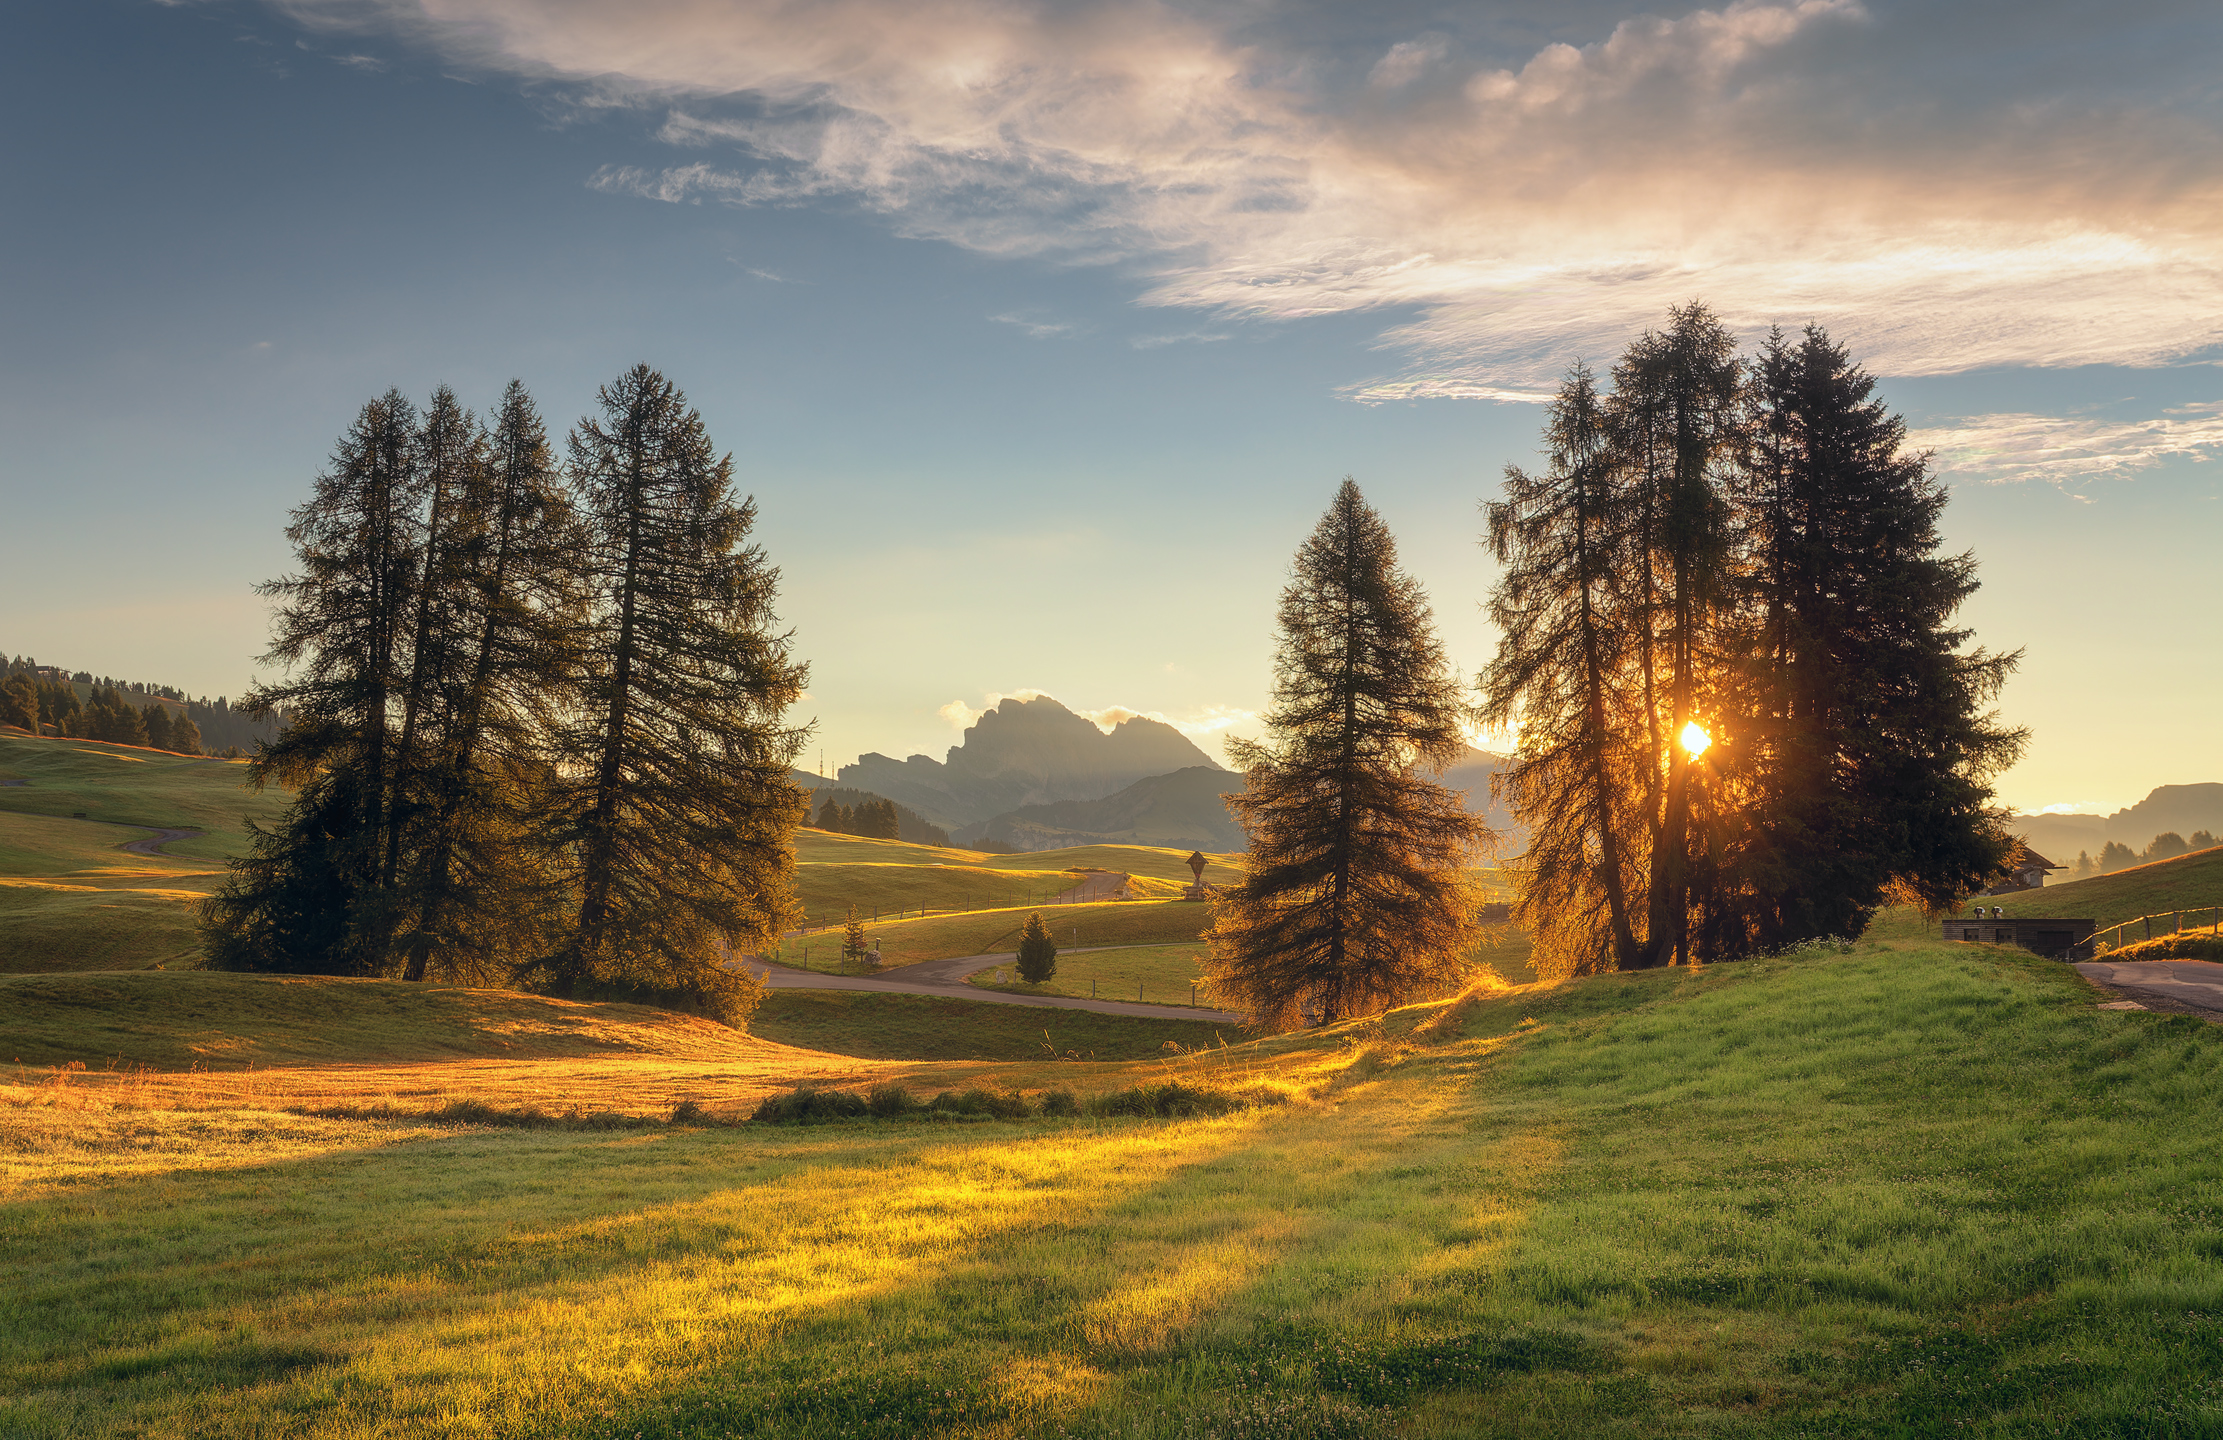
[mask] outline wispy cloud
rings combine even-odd
[[[1038,339],[1058,338],[1076,333],[1076,328],[1072,323],[1037,319],[1022,312],[1015,312],[989,316],[990,322],[1011,326],[1018,329],[1031,338]]]
[[[1999,413],[1956,419],[1908,432],[1911,445],[1935,452],[1938,473],[1995,482],[2037,479],[2058,482],[2118,477],[2174,459],[2211,460],[2223,449],[2223,401],[2183,405],[2151,419],[2126,420]]]
[[[717,152],[711,161],[597,174],[594,184],[664,200],[789,205],[840,195],[887,216],[900,232],[991,252],[1123,263],[1143,274],[1138,299],[1259,322],[1360,311],[1396,312],[1384,374],[1349,391],[1368,401],[1442,395],[1532,398],[1577,354],[1599,359],[1674,302],[1704,296],[1740,329],[1822,320],[1880,373],[1920,376],[1994,365],[2158,364],[2223,342],[2223,139],[2205,66],[2223,22],[2159,0],[2102,10],[2058,0],[1971,4],[1952,13],[1847,0],[1741,0],[1668,18],[1633,13],[1578,43],[1477,60],[1436,34],[1404,39],[1353,70],[1315,62],[1303,38],[1253,7],[1177,7],[1154,0],[766,0],[748,5],[676,0],[273,0],[314,25],[399,28],[467,63],[572,86],[584,103],[656,106],[668,144]],[[2140,41],[2142,8],[2181,37],[2167,48]],[[1538,3],[1523,23],[1580,24]]]

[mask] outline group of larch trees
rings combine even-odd
[[[1475,723],[1518,734],[1497,788],[1531,838],[1513,866],[1537,972],[1546,977],[1735,957],[1858,932],[1887,899],[1943,908],[1995,878],[2015,845],[1992,805],[1991,779],[2024,744],[1988,707],[2018,657],[1973,650],[1952,617],[1977,586],[1973,558],[1939,554],[1944,491],[1873,393],[1873,382],[1817,327],[1794,340],[1776,331],[1748,361],[1710,311],[1694,303],[1627,349],[1606,392],[1577,364],[1549,409],[1543,474],[1508,469],[1503,500],[1486,505],[1488,546],[1502,567],[1487,609],[1503,637],[1475,695],[1448,666],[1418,586],[1398,569],[1392,536],[1349,479],[1299,554],[1279,607],[1273,700],[1261,744],[1230,743],[1247,788],[1230,799],[1251,840],[1245,880],[1215,895],[1208,970],[1215,993],[1263,1024],[1335,1019],[1457,982],[1477,936],[1475,863],[1495,837],[1436,779]]]
[[[629,994],[686,1000],[735,1019],[753,1009],[757,981],[730,961],[796,923],[791,838],[806,801],[786,776],[805,734],[781,719],[806,682],[773,613],[776,572],[749,539],[755,506],[733,495],[731,458],[717,454],[698,414],[662,375],[641,365],[599,391],[597,411],[574,426],[559,464],[529,395],[514,381],[486,426],[442,387],[421,414],[396,391],[365,404],[288,529],[299,570],[261,588],[278,602],[270,659],[288,676],[248,697],[257,711],[286,710],[287,727],[253,759],[252,781],[284,784],[294,797],[278,828],[260,831],[203,918],[212,964],[225,969],[520,981],[565,994]]]

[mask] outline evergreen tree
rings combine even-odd
[[[1476,902],[1462,871],[1488,832],[1452,792],[1426,778],[1463,751],[1461,687],[1443,657],[1422,592],[1397,567],[1394,540],[1348,478],[1296,558],[1294,579],[1280,597],[1274,693],[1266,742],[1230,744],[1248,786],[1232,803],[1251,841],[1245,880],[1212,899],[1210,978],[1216,993],[1235,999],[1258,1024],[1285,1024],[1307,1005],[1331,1021],[1455,977],[1476,933]]]
[[[18,672],[9,675],[4,682],[0,682],[0,724],[11,725],[25,730],[35,735],[39,733],[39,698],[37,686],[28,675]]]
[[[1057,948],[1039,912],[1031,913],[1023,926],[1016,957],[1016,967],[1019,977],[1024,983],[1036,985],[1046,983],[1055,977]]]
[[[485,446],[451,438],[458,474],[436,579],[452,600],[428,631],[439,668],[422,701],[438,715],[434,742],[423,763],[427,781],[425,837],[405,878],[414,903],[412,929],[402,939],[405,977],[495,974],[502,954],[533,955],[548,949],[556,893],[524,838],[534,803],[548,781],[543,739],[576,671],[577,578],[583,542],[536,409],[521,383],[511,380]]]
[[[2194,831],[2188,842],[2193,850],[2200,850],[2215,847],[2218,842],[2214,834],[2203,829]]]
[[[2140,859],[2147,863],[2172,858],[2189,852],[2192,847],[2179,832],[2169,831],[2155,836]]]
[[[2020,655],[1960,654],[1970,632],[1950,626],[1955,611],[1978,586],[1972,556],[1941,556],[1937,522],[1947,497],[1921,455],[1903,452],[1904,425],[1872,396],[1874,382],[1817,326],[1794,345],[1776,331],[1754,366],[1754,457],[1738,493],[1739,527],[1746,540],[1743,705],[1744,818],[1753,836],[1745,889],[1749,929],[1736,950],[1860,932],[1891,890],[1937,911],[1978,888],[2006,861],[2015,844],[1992,813],[1989,778],[2020,754],[2024,732],[2001,728],[1986,709]]]
[[[258,718],[286,707],[290,723],[257,751],[248,773],[249,784],[285,783],[295,796],[277,831],[255,833],[251,855],[234,862],[227,883],[203,906],[203,932],[213,968],[363,975],[380,973],[392,922],[388,900],[378,887],[394,762],[393,702],[405,683],[406,642],[419,556],[416,520],[421,494],[415,408],[395,390],[366,405],[343,436],[311,499],[293,512],[287,533],[300,564],[298,572],[257,588],[279,601],[268,662],[284,667],[289,677],[245,696],[240,707]]]
[[[2087,878],[2094,873],[2094,865],[2088,852],[2080,849],[2072,874],[2072,878],[2077,879]]]
[[[182,710],[172,718],[170,731],[171,749],[178,754],[196,756],[202,753],[201,735],[193,720]]]
[[[2101,874],[2110,873],[2138,863],[2138,855],[2126,845],[2112,840],[2104,844],[2098,860],[2098,867]]]
[[[1549,413],[1546,433],[1550,467],[1539,477],[1509,466],[1502,501],[1487,506],[1490,548],[1503,567],[1488,610],[1503,639],[1481,683],[1483,719],[1502,728],[1520,727],[1521,745],[1494,782],[1529,830],[1519,920],[1533,938],[1532,962],[1540,976],[1582,974],[1603,964],[1631,968],[1638,954],[1631,895],[1641,897],[1649,834],[1633,801],[1643,792],[1636,769],[1644,752],[1642,722],[1630,706],[1636,630],[1621,595],[1632,538],[1603,406],[1587,366],[1572,369]]]
[[[571,466],[589,536],[584,574],[591,591],[578,715],[566,728],[549,838],[554,856],[570,867],[578,901],[576,932],[534,969],[560,987],[613,983],[688,991],[732,1015],[754,1006],[754,974],[721,963],[732,950],[759,950],[796,922],[791,835],[808,801],[786,776],[807,732],[782,725],[782,713],[801,693],[807,668],[791,659],[789,637],[773,629],[776,571],[748,540],[755,506],[732,496],[730,458],[716,455],[699,416],[664,377],[642,364],[599,392],[600,414],[583,419],[570,435]]]
[[[848,906],[844,931],[844,943],[843,954],[846,959],[859,959],[867,952],[868,946],[865,931],[865,925],[858,907],[853,903]]]
[[[1642,336],[1615,367],[1610,412],[1633,533],[1623,585],[1635,628],[1636,689],[1640,697],[1646,762],[1634,769],[1642,784],[1649,856],[1644,934],[1626,968],[1647,968],[1686,960],[1695,887],[1702,907],[1715,894],[1724,858],[1708,840],[1721,835],[1699,765],[1699,751],[1686,740],[1703,707],[1718,715],[1718,697],[1707,684],[1714,673],[1732,550],[1722,483],[1738,455],[1740,374],[1733,339],[1709,309],[1697,303],[1671,310],[1668,329]]]
[[[865,802],[858,807],[852,831],[862,838],[900,839],[900,823],[894,803],[884,798]]]
[[[157,701],[147,705],[140,713],[148,745],[153,748],[167,751],[173,749],[171,726],[166,707]]]
[[[850,812],[829,794],[822,807],[815,823],[817,828],[832,833],[849,833],[852,823]]]

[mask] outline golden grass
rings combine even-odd
[[[1208,905],[1178,901],[1127,901],[1053,906],[1028,906],[880,922],[868,926],[868,939],[880,949],[884,969],[923,961],[984,954],[1015,953],[1018,935],[1029,915],[1039,910],[1061,946],[1194,942],[1209,920]],[[844,933],[838,926],[783,940],[775,958],[784,964],[803,965],[806,946],[811,969],[830,972],[837,967]]]

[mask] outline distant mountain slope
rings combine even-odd
[[[2110,840],[2142,852],[2158,834],[2172,831],[2187,837],[2199,829],[2223,834],[2223,782],[2157,786],[2143,801],[2107,816],[2042,814],[2011,816],[2010,827],[2040,853],[2059,864],[2073,864],[2080,850],[2095,855]]]
[[[977,721],[942,763],[920,754],[901,761],[873,752],[838,771],[838,784],[889,798],[938,824],[955,829],[1026,807],[1071,800],[1095,800],[1110,796],[1146,778],[1192,768],[1219,769],[1212,760],[1170,725],[1138,717],[1121,722],[1108,734],[1048,696],[1025,701],[1007,698]]]
[[[1093,844],[1133,844],[1219,853],[1243,849],[1248,842],[1220,796],[1242,788],[1241,776],[1215,766],[1198,766],[1143,779],[1107,797],[1091,800],[1068,800],[1022,807],[958,831],[959,843],[974,843],[984,838],[1030,852]]]
[[[1105,798],[1023,806],[954,832],[961,844],[986,838],[1028,852],[1085,844],[1140,844],[1225,852],[1243,849],[1248,842],[1222,797],[1242,789],[1242,776],[1216,767],[1192,767],[1169,774],[1149,777]],[[1461,793],[1467,806],[1501,831],[1500,856],[1513,856],[1525,849],[1525,832],[1490,796],[1490,783],[1504,757],[1471,749],[1438,777],[1439,782]]]

